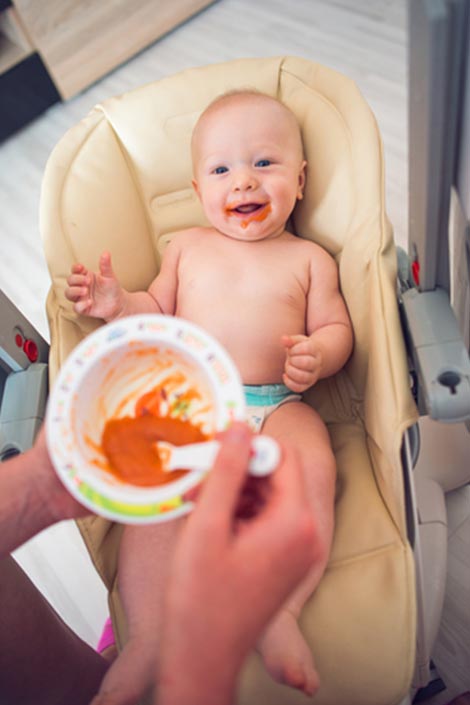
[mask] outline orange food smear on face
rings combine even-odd
[[[111,470],[120,480],[139,486],[153,486],[173,481],[182,475],[186,471],[180,470],[168,472],[163,469],[162,460],[155,447],[155,443],[159,441],[165,441],[177,446],[207,440],[207,436],[197,427],[187,421],[169,417],[160,417],[149,414],[141,416],[112,419],[108,420],[103,431],[102,442],[102,448],[109,461]]]
[[[266,203],[265,205],[251,214],[247,214],[247,216],[241,220],[241,228],[246,229],[251,222],[263,222],[272,211],[270,203]],[[233,216],[240,216],[234,210],[227,206],[224,210],[225,210],[226,215]]]
[[[271,207],[269,203],[264,206],[264,207],[250,215],[245,219],[241,222],[242,228],[246,229],[251,222],[261,222],[265,220],[267,216],[271,213]]]

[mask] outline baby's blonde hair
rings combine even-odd
[[[300,148],[302,155],[304,154],[303,144],[300,126],[296,117],[292,110],[285,105],[282,101],[275,97],[271,96],[256,89],[248,87],[230,90],[221,94],[211,101],[201,114],[193,130],[191,141],[191,151],[194,156],[194,146],[198,137],[206,117],[216,110],[215,109],[226,103],[238,98],[255,98],[264,99],[280,107],[291,123],[298,135]]]

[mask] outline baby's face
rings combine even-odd
[[[299,134],[294,117],[285,111],[283,106],[261,96],[233,96],[212,108],[197,129],[193,142],[194,185],[202,203],[206,216],[214,227],[224,234],[235,239],[253,241],[276,237],[281,234],[298,198],[302,198],[302,192],[305,181],[305,166]]]

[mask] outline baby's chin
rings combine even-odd
[[[259,229],[253,228],[252,229],[249,224],[246,228],[241,228],[237,229],[231,228],[220,228],[219,232],[223,235],[231,239],[247,242],[258,242],[264,240],[272,239],[276,236],[269,232],[259,231]]]
[[[226,236],[237,240],[251,242],[257,242],[265,240],[273,240],[281,236],[286,232],[285,223],[280,224],[278,227],[274,228],[268,224],[253,221],[242,225],[241,223],[222,223],[219,231]]]

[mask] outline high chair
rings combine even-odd
[[[396,705],[407,698],[415,665],[416,599],[413,552],[408,539],[401,449],[405,431],[417,421],[417,412],[409,388],[408,370],[396,300],[396,255],[384,201],[384,171],[381,141],[374,117],[354,83],[338,73],[304,59],[283,58],[249,59],[192,69],[103,102],[65,135],[53,152],[46,169],[41,200],[41,228],[52,284],[47,305],[51,331],[50,373],[52,378],[75,345],[101,323],[75,314],[63,293],[72,263],[79,261],[95,271],[101,251],[111,251],[115,270],[123,286],[131,290],[147,288],[159,270],[161,256],[175,231],[206,222],[191,184],[190,135],[199,114],[214,97],[230,89],[252,87],[282,100],[299,118],[309,168],[305,196],[291,217],[295,234],[316,241],[334,255],[339,267],[341,286],[355,330],[354,353],[344,369],[333,378],[318,383],[306,396],[328,425],[338,465],[335,538],[328,567],[320,585],[304,609],[300,623],[312,649],[321,680],[317,705]],[[121,527],[98,517],[80,521],[81,532],[97,569],[110,592],[110,608],[119,645],[124,644],[127,632],[116,586],[116,563]],[[272,682],[255,654],[241,673],[238,700],[239,705],[292,705],[309,702],[303,695]]]

